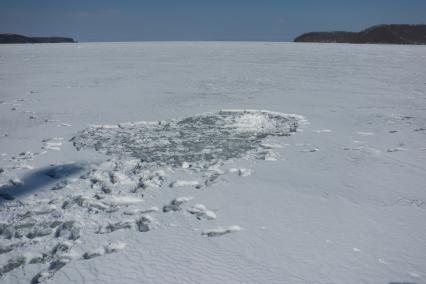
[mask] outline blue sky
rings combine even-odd
[[[355,1],[319,0],[190,0],[117,0],[0,0],[0,32],[11,32],[39,36],[56,35],[70,36],[80,41],[122,41],[145,40],[243,40],[290,41],[299,34],[310,31],[346,30],[357,31],[372,25],[384,23],[410,23],[417,24],[426,23],[426,0],[359,0]]]

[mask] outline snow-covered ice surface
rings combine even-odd
[[[421,46],[269,43],[91,43],[0,46],[0,283],[372,283],[426,283],[426,48]]]

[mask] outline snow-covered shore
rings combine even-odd
[[[272,43],[233,43],[150,42],[144,43],[92,43],[0,46],[0,283],[52,282],[63,283],[389,283],[395,282],[426,283],[426,163],[426,48],[421,46],[402,46]]]

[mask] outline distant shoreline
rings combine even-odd
[[[18,34],[8,33],[0,33],[0,44],[18,44],[39,43],[73,43],[77,42],[72,38],[68,37],[30,37]]]
[[[328,32],[313,32],[305,33],[297,37],[293,40],[284,40],[277,39],[269,40],[265,39],[257,40],[253,39],[249,40],[227,40],[223,39],[207,40],[138,40],[116,41],[84,41],[80,43],[115,43],[138,42],[229,42],[247,42],[270,43],[337,43],[360,44],[385,44],[408,45],[426,45],[426,25],[414,25],[403,24],[399,25],[380,25],[371,27],[359,32],[336,31]],[[46,37],[33,37],[10,33],[0,33],[0,44],[28,44],[51,43],[75,43],[79,42],[70,37],[60,37],[56,36]]]
[[[371,27],[359,32],[333,31],[335,32],[312,32],[303,34],[294,39],[294,42],[305,42],[328,43],[342,43],[365,44],[394,44],[417,45],[426,45],[426,25],[412,25],[402,24],[400,25],[380,25]]]

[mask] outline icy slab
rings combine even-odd
[[[147,163],[177,167],[190,164],[202,167],[218,160],[226,161],[230,159],[244,157],[250,153],[261,149],[263,139],[269,136],[288,136],[297,131],[301,124],[305,122],[303,116],[260,110],[222,110],[217,112],[197,115],[178,120],[161,121],[153,122],[123,123],[117,125],[93,126],[80,132],[71,140],[77,149],[85,149],[90,148],[111,155],[127,156],[137,158]]]

